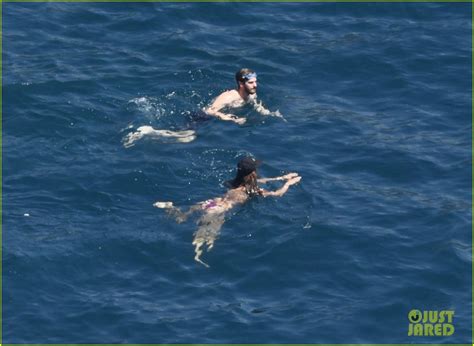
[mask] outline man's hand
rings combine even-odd
[[[207,113],[215,116],[221,120],[227,121],[231,121],[236,123],[240,125],[244,124],[246,122],[246,118],[240,117],[240,118],[234,115],[230,114],[225,114],[220,112],[216,112],[214,113]]]
[[[279,110],[276,111],[271,113],[271,117],[272,116],[280,118],[286,122],[287,121],[280,112]]]
[[[271,115],[276,117],[283,118],[283,117],[279,110],[275,110],[277,111],[271,113]]]

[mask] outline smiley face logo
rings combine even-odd
[[[409,321],[413,323],[418,323],[421,321],[422,317],[422,312],[418,310],[414,309],[409,312],[408,317]]]

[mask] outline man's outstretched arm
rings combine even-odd
[[[261,101],[260,102],[255,99],[253,102],[253,106],[256,111],[262,115],[267,116],[273,116],[278,117],[284,119],[284,118],[278,109],[277,111],[273,112],[269,110],[264,107]]]

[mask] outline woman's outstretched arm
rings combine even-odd
[[[269,191],[263,190],[262,192],[262,196],[265,197],[271,196],[275,197],[279,197],[285,194],[288,190],[290,186],[295,184],[299,182],[302,178],[300,176],[296,176],[286,181],[284,185],[279,189],[274,191]]]
[[[259,183],[263,183],[263,184],[271,181],[275,181],[288,180],[298,176],[298,174],[296,173],[290,173],[282,176],[269,178],[263,178],[257,179],[258,184]]]

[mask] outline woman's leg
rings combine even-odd
[[[220,230],[225,220],[225,213],[214,213],[206,213],[200,218],[198,222],[199,226],[198,230],[195,232],[193,241],[192,243],[195,247],[195,255],[194,259],[198,262],[208,267],[210,266],[203,262],[200,258],[203,252],[201,248],[205,245],[207,245],[207,251],[209,251],[213,248],[214,242],[217,238],[219,236]]]
[[[172,202],[157,202],[153,204],[153,205],[158,208],[162,209],[166,209],[167,214],[174,218],[178,224],[186,221],[190,215],[199,210],[201,210],[201,206],[199,205],[195,205],[191,207],[188,211],[184,212],[179,208],[174,206]]]

